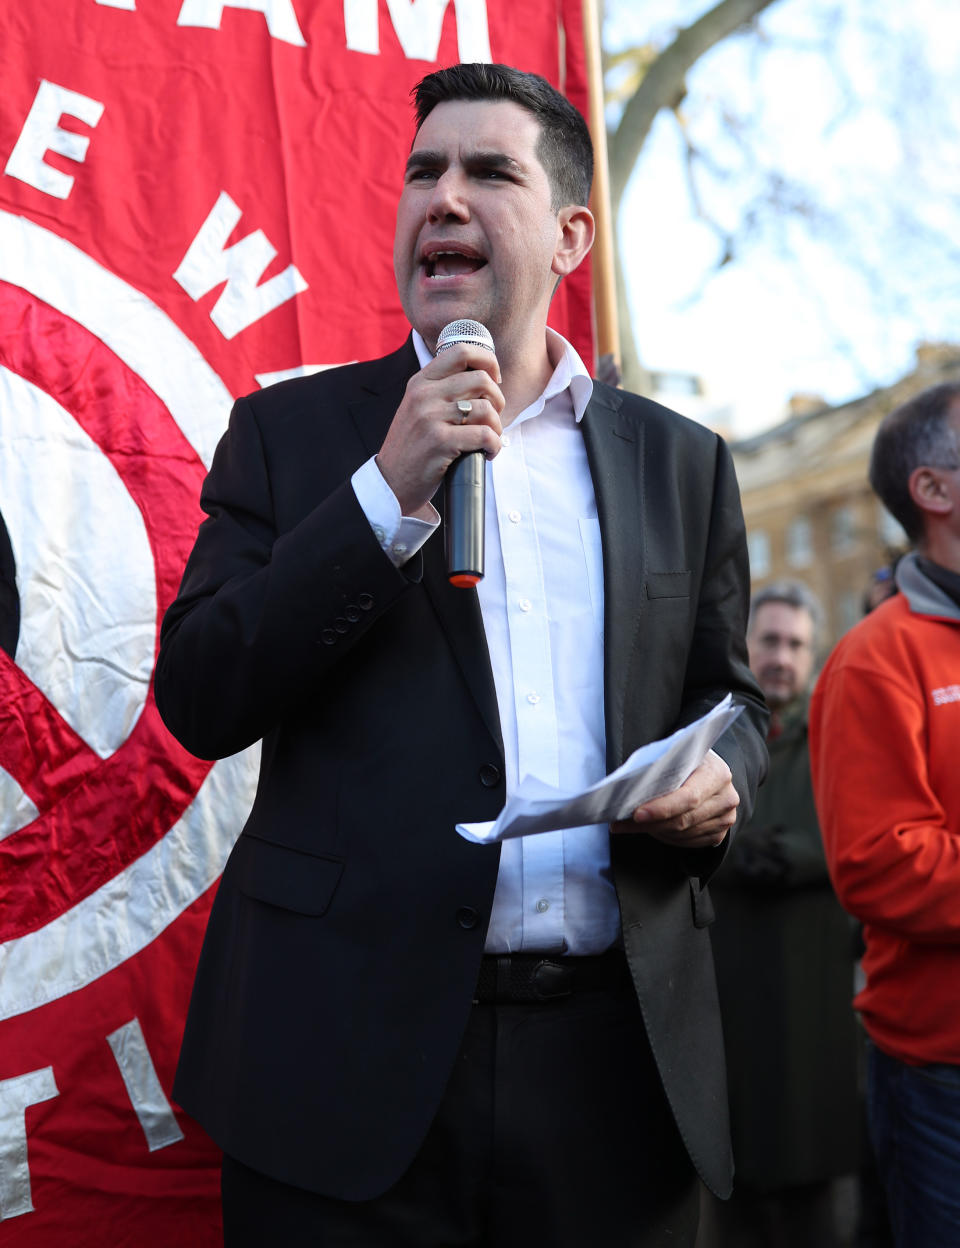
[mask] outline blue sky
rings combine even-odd
[[[960,339],[960,163],[956,159],[960,106],[954,86],[956,52],[960,45],[960,7],[952,0],[778,0],[761,17],[763,37],[736,37],[715,48],[690,74],[684,112],[691,138],[732,172],[728,178],[705,176],[700,183],[702,200],[727,229],[760,200],[767,184],[759,169],[778,171],[784,198],[804,206],[805,213],[759,211],[749,242],[738,258],[712,275],[721,249],[716,233],[696,219],[684,170],[683,148],[674,119],[661,114],[628,188],[619,226],[637,342],[647,368],[697,372],[736,434],[747,435],[782,419],[791,393],[815,393],[836,404],[894,380],[912,367],[917,342]],[[604,40],[610,49],[689,23],[709,6],[702,0],[609,0]],[[733,118],[760,157],[757,166],[749,161],[723,118]]]

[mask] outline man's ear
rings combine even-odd
[[[936,467],[920,466],[913,470],[908,480],[908,488],[913,502],[921,511],[941,515],[949,514],[953,508],[953,501],[944,483],[943,476]]]
[[[575,269],[589,252],[593,244],[595,233],[595,221],[589,209],[583,206],[569,205],[560,210],[557,216],[558,232],[558,241],[551,270],[561,278]]]

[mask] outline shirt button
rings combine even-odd
[[[382,545],[385,540],[385,531],[382,526],[376,525],[373,528],[374,535]]]
[[[489,788],[495,787],[500,782],[501,776],[501,771],[496,765],[489,763],[484,763],[479,770],[479,779],[482,785]]]
[[[527,700],[530,705],[537,705],[541,699],[539,694],[535,692],[532,692],[527,694]]]
[[[519,524],[522,518],[521,513],[517,510],[511,510],[508,514],[508,519],[514,524]]]
[[[526,598],[523,598],[518,601],[518,608],[523,612],[529,612],[532,608],[532,604],[530,600]]]
[[[456,919],[459,926],[465,930],[469,930],[477,926],[479,919],[479,913],[474,907],[468,906],[464,906],[459,908],[456,914]]]
[[[406,553],[408,549],[406,543],[401,542],[393,543],[392,550],[395,555],[402,555]]]
[[[542,914],[549,910],[550,906],[549,900],[545,898],[540,898],[536,904],[536,910]]]
[[[506,447],[510,445],[510,439],[508,435],[504,434],[501,437],[501,442],[502,446]]]

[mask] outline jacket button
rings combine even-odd
[[[327,645],[334,645],[338,639],[337,634],[333,629],[326,628],[321,631],[320,637],[322,642]]]
[[[457,910],[456,918],[459,925],[463,929],[468,930],[476,927],[479,920],[479,913],[474,907],[468,906],[464,906]]]
[[[369,611],[373,606],[374,600],[371,594],[367,593],[361,593],[357,599],[357,605],[364,611]]]
[[[333,624],[334,628],[337,633],[342,635],[347,633],[349,628],[347,620],[341,616],[334,619]]]
[[[360,617],[360,612],[358,606],[349,603],[344,609],[344,615],[349,622],[354,623],[358,621]]]
[[[500,782],[501,776],[501,771],[496,765],[489,763],[484,763],[479,770],[479,779],[482,785],[489,788],[495,787]]]

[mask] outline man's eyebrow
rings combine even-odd
[[[479,149],[463,153],[462,162],[466,168],[503,169],[521,175],[525,172],[522,165],[506,153],[495,149],[490,150]],[[419,149],[410,153],[406,163],[406,171],[410,172],[419,169],[435,169],[445,166],[450,158],[445,152],[426,149]]]
[[[508,154],[498,150],[487,150],[479,149],[474,151],[464,153],[462,159],[465,166],[469,167],[500,168],[510,170],[516,173],[523,173],[523,166]]]
[[[419,149],[410,153],[405,166],[407,171],[424,168],[435,168],[444,163],[446,158],[441,152],[424,149]]]

